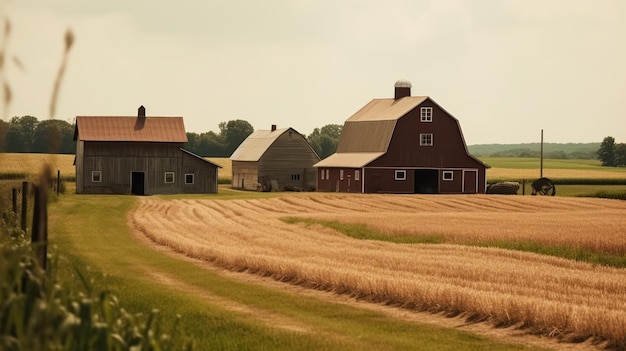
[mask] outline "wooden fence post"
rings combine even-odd
[[[60,193],[60,170],[57,170],[57,187],[56,191],[57,197]]]
[[[26,232],[27,226],[27,221],[28,199],[28,182],[23,182],[22,185],[22,201],[21,205],[22,209],[21,214],[21,227],[22,231]]]
[[[49,166],[45,166],[39,181],[39,183],[35,188],[34,196],[35,194],[33,217],[33,221],[31,235],[31,244],[35,250],[37,259],[41,268],[45,270],[47,266],[47,200],[47,193],[50,189],[51,173]]]
[[[12,211],[14,215],[17,215],[17,194],[18,189],[16,188],[12,188]]]

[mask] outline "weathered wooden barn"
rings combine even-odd
[[[182,117],[146,117],[145,108],[141,106],[136,117],[77,116],[74,139],[77,143],[75,164],[76,172],[76,193],[132,194],[143,195],[189,193],[216,193],[218,188],[217,179],[220,166],[208,161],[201,157],[183,149],[183,143],[188,142]]]
[[[321,160],[304,136],[292,128],[276,129],[276,125],[272,125],[271,130],[258,130],[252,133],[233,153],[230,158],[232,162],[232,187],[253,190],[273,191],[282,190],[313,190],[316,185],[316,171],[312,166]]]
[[[318,171],[317,191],[327,191],[369,193],[484,193],[486,186],[486,169],[490,167],[469,154],[458,120],[427,96],[411,96],[411,82],[403,80],[396,82],[394,98],[374,99],[345,121],[336,153],[314,165]]]

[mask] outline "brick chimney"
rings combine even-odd
[[[404,97],[411,96],[411,90],[412,84],[407,80],[399,80],[394,84],[395,89],[394,100],[396,100],[400,99]]]
[[[145,112],[145,108],[142,104],[138,109],[138,112],[136,121],[134,129],[137,130],[143,129],[143,128],[145,124],[146,116]]]
[[[138,117],[145,117],[146,115],[145,108],[142,104],[138,109]]]
[[[272,124],[271,126],[271,130],[272,132],[276,131],[277,127],[275,124]]]

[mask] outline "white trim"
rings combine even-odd
[[[175,183],[175,172],[164,172],[164,183],[170,184]],[[168,181],[168,175],[171,175],[172,178],[171,181]]]
[[[345,170],[341,169],[339,171],[339,176],[340,180],[344,180],[344,171]]]
[[[102,172],[100,171],[92,171],[91,174],[91,182],[94,183],[101,183],[102,181]],[[98,175],[98,180],[94,180],[94,176]]]
[[[454,171],[446,170],[444,171],[442,171],[442,180],[447,181],[453,181],[454,179]],[[449,175],[449,177],[445,177],[448,175]]]
[[[479,185],[479,170],[477,169],[463,169],[462,174],[462,193],[465,193],[465,174],[471,172],[477,173],[476,174],[475,191],[473,192],[478,193],[479,188],[478,183]]]
[[[395,170],[395,180],[399,180],[403,181],[406,180],[406,170]]]
[[[360,170],[356,169],[358,170],[355,170],[354,176],[354,180],[357,181],[361,180],[360,179]]]
[[[420,133],[419,135],[420,139],[419,140],[420,146],[433,146],[434,144],[434,137],[432,133]],[[425,138],[429,139],[430,140],[425,140]],[[429,143],[427,142],[430,141]]]
[[[421,107],[420,110],[420,122],[424,122],[428,123],[432,122],[433,118],[433,108],[431,107]]]
[[[195,174],[193,173],[187,173],[183,176],[185,176],[185,184],[194,184],[195,182]],[[190,176],[191,176],[191,180],[192,180],[191,182],[187,182],[187,177]]]

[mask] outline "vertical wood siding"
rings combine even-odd
[[[133,142],[84,142],[82,155],[80,162],[77,154],[77,164],[81,164],[77,169],[77,182],[82,184],[81,190],[77,186],[77,193],[104,193],[127,194],[131,193],[131,172],[144,172],[144,187],[146,195],[157,194],[171,194],[182,193],[184,189],[184,171],[190,173],[193,168],[192,161],[187,160],[185,170],[183,170],[183,153],[180,149],[183,143],[155,143]],[[202,181],[197,187],[192,187],[190,191],[195,192],[202,187],[208,188],[210,170],[206,169],[210,164],[203,167],[196,163],[198,175],[196,179],[206,178],[206,182]],[[92,171],[101,171],[101,182],[92,182]],[[165,172],[174,172],[174,183],[165,183]]]

